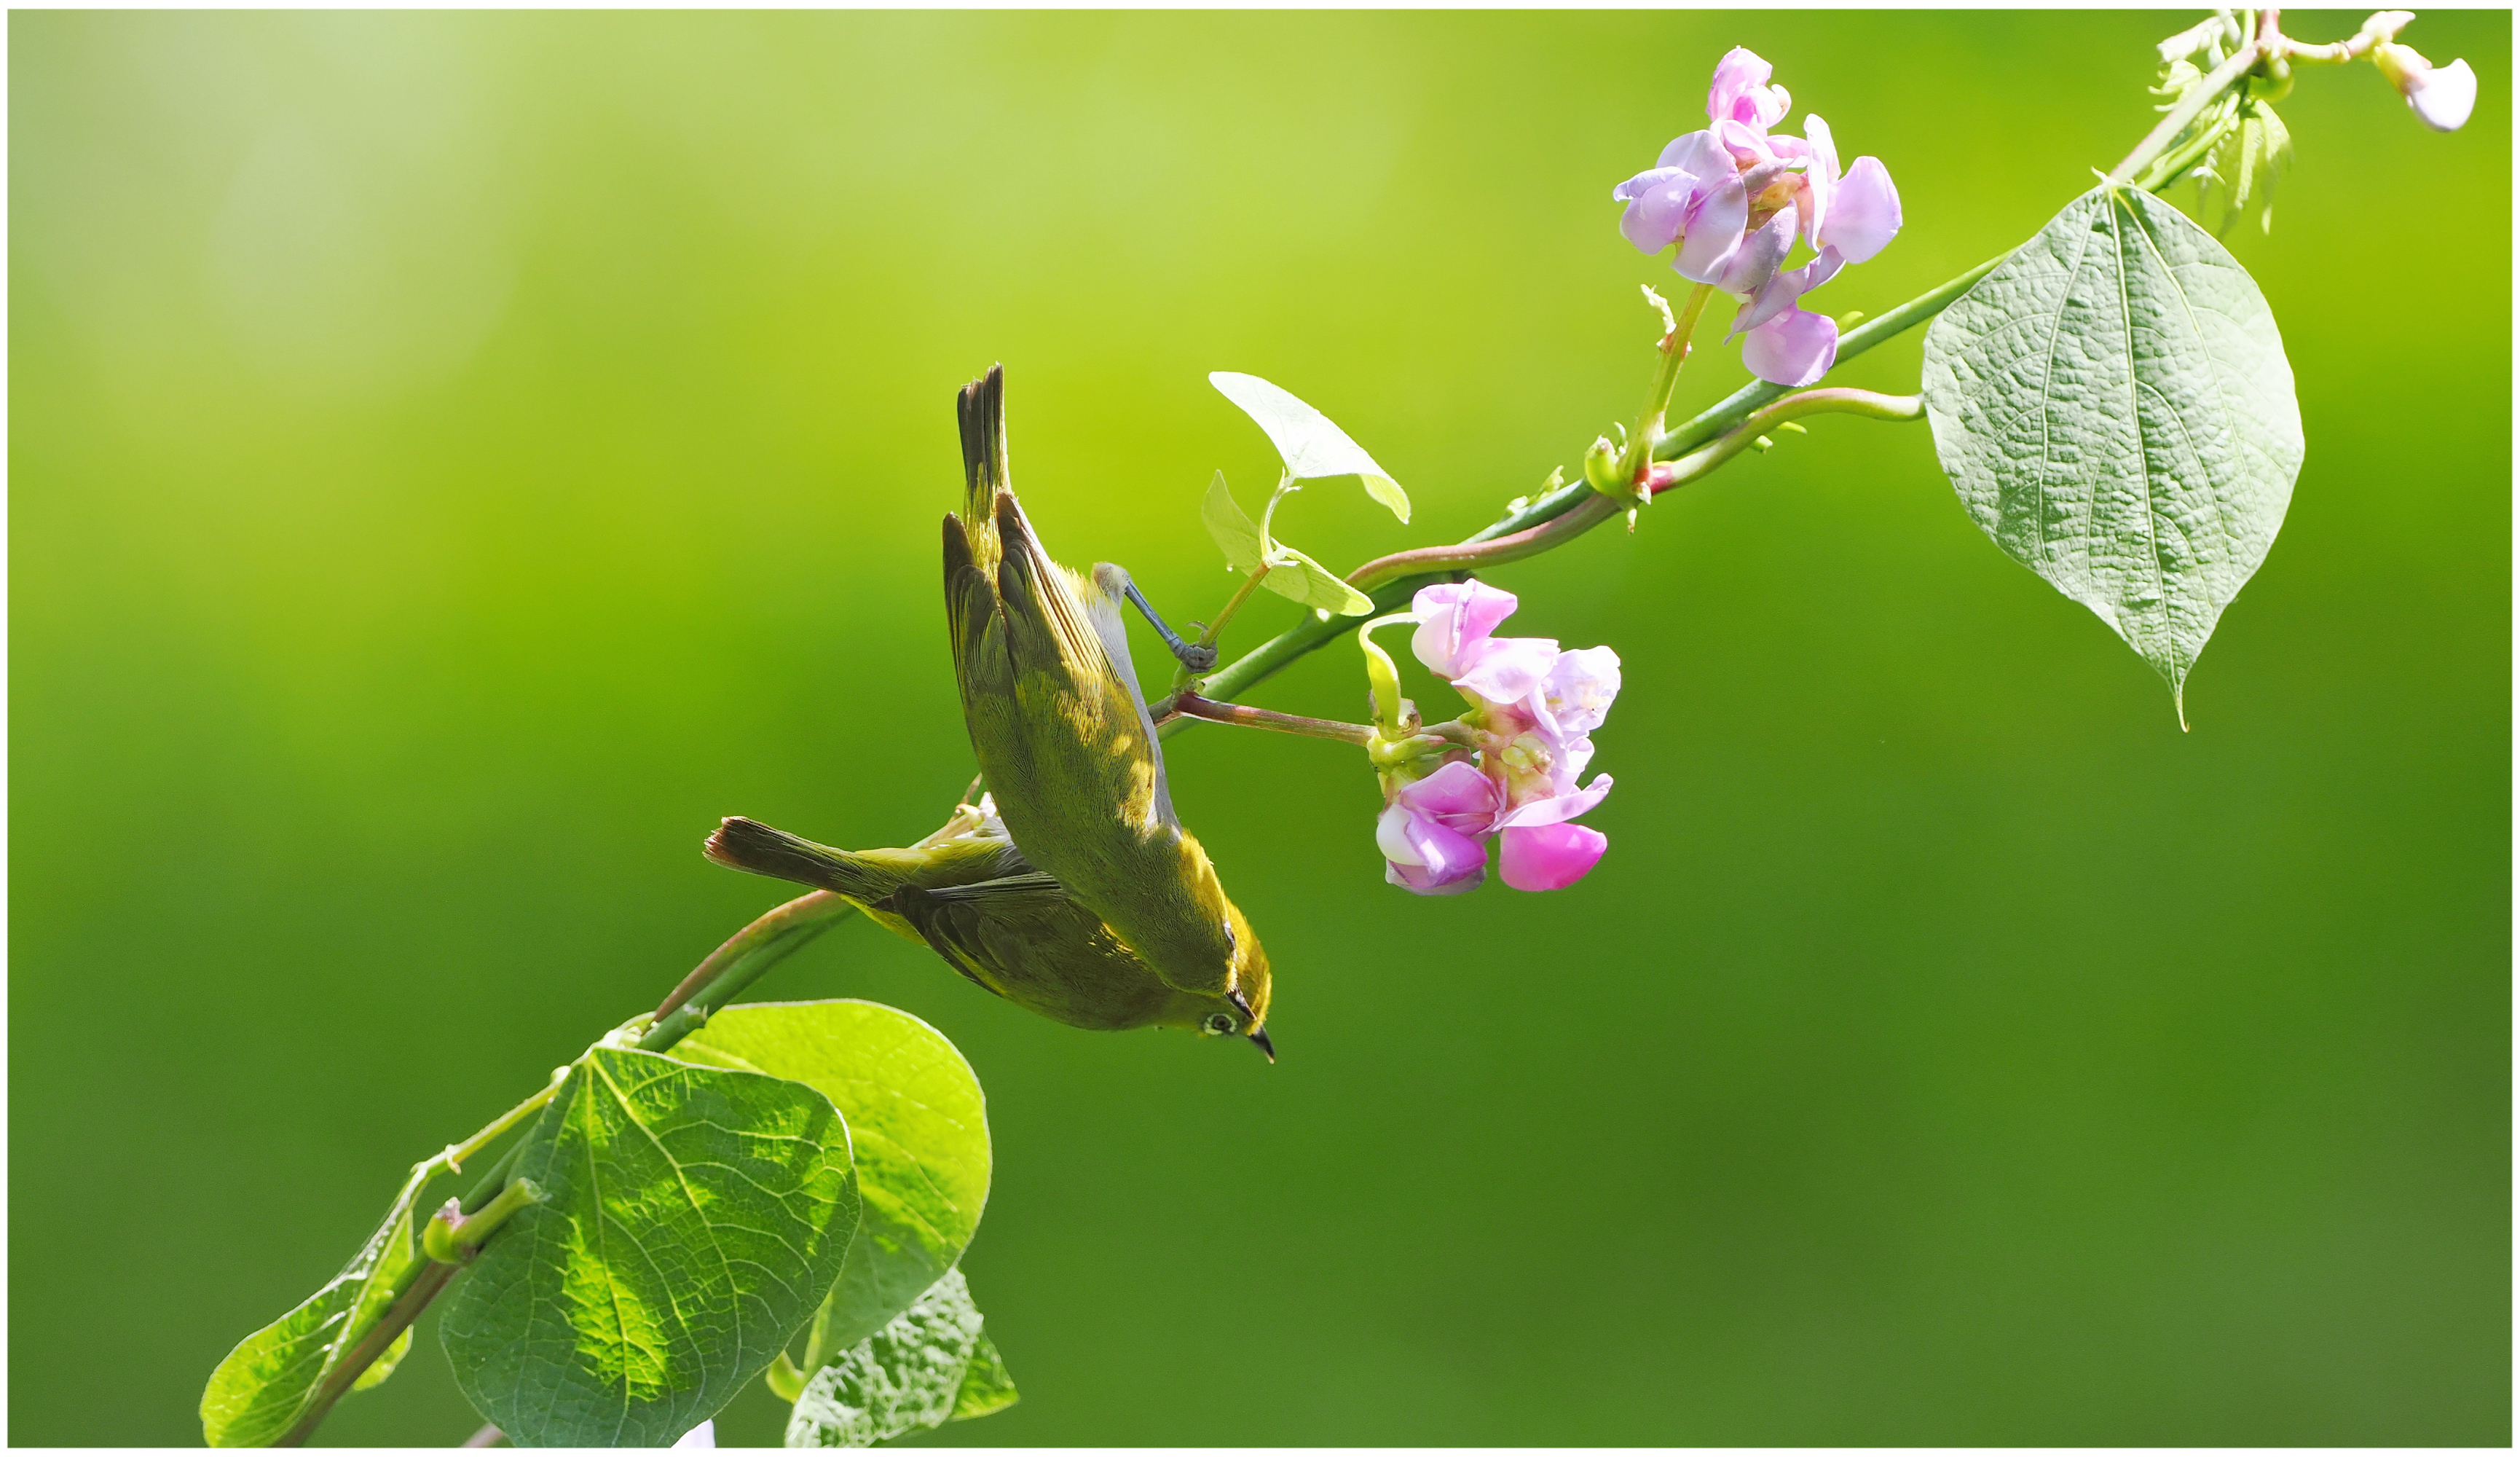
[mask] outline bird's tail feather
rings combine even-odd
[[[900,878],[850,852],[823,845],[744,817],[729,817],[710,836],[703,846],[706,858],[731,868],[830,890],[860,902],[881,899],[901,887]]]
[[[994,501],[999,490],[1012,488],[1006,433],[1003,366],[993,364],[984,376],[962,388],[958,401],[958,414],[966,467],[967,488],[962,521],[971,543],[973,560],[983,572],[993,573],[997,563]]]

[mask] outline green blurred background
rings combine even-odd
[[[1309,490],[1281,517],[1286,536],[1332,564],[1469,531],[1636,405],[1653,333],[1606,192],[1697,119],[1714,59],[1744,43],[1901,186],[1908,231],[1821,305],[1876,312],[2026,237],[2147,129],[2152,42],[2183,15],[97,15],[17,13],[11,42],[11,1438],[18,1443],[188,1443],[211,1365],[338,1267],[412,1161],[481,1123],[781,894],[698,856],[715,816],[742,811],[842,844],[902,843],[933,827],[971,772],[940,631],[935,524],[959,487],[950,394],[994,359],[1009,365],[1017,480],[1062,556],[1122,560],[1177,618],[1206,615],[1229,588],[1194,503],[1220,466],[1256,508],[1274,457],[1204,372],[1258,372],[1328,411],[1415,493],[1406,531],[1350,489]],[[2308,72],[2284,112],[2300,150],[2270,238],[2234,231],[2287,336],[2310,445],[2287,528],[2191,679],[2184,737],[2161,683],[2095,619],[2006,560],[1966,523],[1919,429],[1830,419],[1615,529],[1493,576],[1524,598],[1514,630],[1618,648],[1628,687],[1599,742],[1612,853],[1578,889],[1421,902],[1381,884],[1366,765],[1326,744],[1202,728],[1174,744],[1175,791],[1274,953],[1282,1064],[1176,1034],[1090,1035],[1026,1017],[864,924],[840,929],[761,986],[763,996],[872,995],[926,1017],[965,1048],[991,1095],[998,1183],[968,1267],[1024,1403],[929,1440],[983,1442],[2504,1443],[2510,1439],[2510,19],[2441,13],[2406,38],[2483,79],[2466,131],[2426,133],[2368,68]],[[474,1427],[428,1332],[402,1375],[339,1408],[323,1441],[452,1444]],[[1259,703],[1355,717],[1364,680],[1343,645],[1264,687]],[[1913,388],[1920,330],[1842,371],[1848,383]],[[728,1441],[774,1439],[780,1409],[756,1388],[721,1423]],[[1739,384],[1738,347],[1701,347],[1688,404]],[[2295,34],[2344,36],[2361,15],[2286,13]],[[1245,647],[1295,610],[1266,597],[1235,633]]]

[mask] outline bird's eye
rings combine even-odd
[[[1216,1035],[1228,1035],[1236,1030],[1236,1021],[1228,1014],[1220,1012],[1208,1015],[1203,1024],[1205,1032]]]

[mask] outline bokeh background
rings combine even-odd
[[[338,1267],[412,1161],[481,1123],[781,894],[698,856],[714,817],[742,811],[842,844],[904,843],[935,824],[971,772],[941,633],[934,525],[959,486],[950,394],[994,359],[1010,367],[1016,478],[1063,556],[1121,560],[1178,618],[1207,615],[1230,587],[1194,505],[1219,467],[1256,509],[1274,457],[1204,372],[1258,372],[1329,412],[1414,491],[1407,530],[1347,488],[1297,497],[1283,534],[1332,564],[1468,532],[1636,406],[1653,333],[1606,191],[1696,120],[1714,59],[1741,42],[1900,184],[1908,231],[1822,305],[1876,312],[2026,237],[2146,130],[2157,15],[18,15],[10,17],[10,1438],[19,1443],[187,1443],[215,1360]],[[1365,764],[1326,744],[1203,728],[1174,743],[1176,794],[1274,952],[1282,1064],[1176,1034],[1091,1035],[1028,1018],[863,923],[833,932],[759,994],[875,996],[926,1017],[964,1047],[990,1091],[998,1183],[967,1267],[1025,1400],[946,1442],[2504,1443],[2510,1439],[2510,19],[2440,13],[2406,38],[2483,81],[2467,130],[2426,133],[2368,68],[2306,73],[2284,112],[2300,150],[2270,237],[2233,232],[2286,333],[2310,444],[2287,528],[2191,679],[2185,736],[2158,680],[2102,626],[1977,535],[1914,429],[1830,419],[1616,529],[1493,575],[1524,600],[1513,629],[1619,649],[1628,687],[1599,742],[1613,852],[1578,889],[1421,902],[1381,885]],[[341,1406],[322,1441],[453,1443],[473,1428],[429,1332],[396,1379]],[[1266,685],[1259,703],[1355,717],[1364,680],[1344,645]],[[1912,388],[1914,334],[1844,370],[1851,383]],[[1683,399],[1702,404],[1744,378],[1727,347],[1702,347]],[[724,1416],[727,1440],[773,1440],[780,1408],[757,1389]],[[2286,12],[2295,34],[2347,35],[2361,14]],[[1265,597],[1234,634],[1245,647],[1295,610]]]

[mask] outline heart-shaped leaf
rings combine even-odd
[[[1361,615],[1372,612],[1372,599],[1344,582],[1338,575],[1295,548],[1269,540],[1259,525],[1251,522],[1232,496],[1221,471],[1214,478],[1202,506],[1202,520],[1235,569],[1247,574],[1258,569],[1264,560],[1271,569],[1261,585],[1301,604],[1336,615]]]
[[[1290,480],[1359,476],[1367,491],[1405,524],[1410,520],[1411,508],[1404,490],[1363,448],[1318,410],[1277,386],[1256,376],[1228,372],[1212,372],[1210,383],[1261,426],[1279,451]]]
[[[1282,596],[1331,615],[1364,615],[1373,612],[1372,600],[1306,554],[1282,543],[1275,546],[1268,558],[1272,569],[1261,584]]]
[[[526,1137],[515,1171],[541,1184],[547,1201],[518,1212],[485,1247],[456,1290],[439,1329],[459,1387],[477,1410],[520,1445],[666,1446],[711,1416],[770,1364],[812,1315],[838,1276],[860,1214],[846,1125],[830,1099],[806,1084],[752,1072],[707,1068],[634,1050],[598,1047],[581,1060]]]
[[[1925,342],[1922,390],[1940,460],[1973,521],[2006,553],[2098,615],[2170,682],[2183,726],[2183,683],[2222,613],[2260,565],[2282,523],[2305,449],[2292,374],[2271,312],[2250,275],[2206,231],[2144,192],[2102,185],[2069,206],[1935,321]]]
[[[1250,520],[1232,495],[1221,470],[1215,476],[1202,504],[1202,520],[1234,570],[1246,575],[1257,569],[1267,555],[1267,546],[1258,525]]]
[[[673,1050],[675,1058],[803,1081],[832,1101],[847,1121],[863,1211],[859,1231],[819,1319],[816,1341],[824,1349],[848,1347],[880,1330],[951,1270],[974,1233],[990,1188],[991,1155],[982,1089],[969,1065],[941,1033],[907,1012],[860,999],[739,1006],[724,1009]]]

